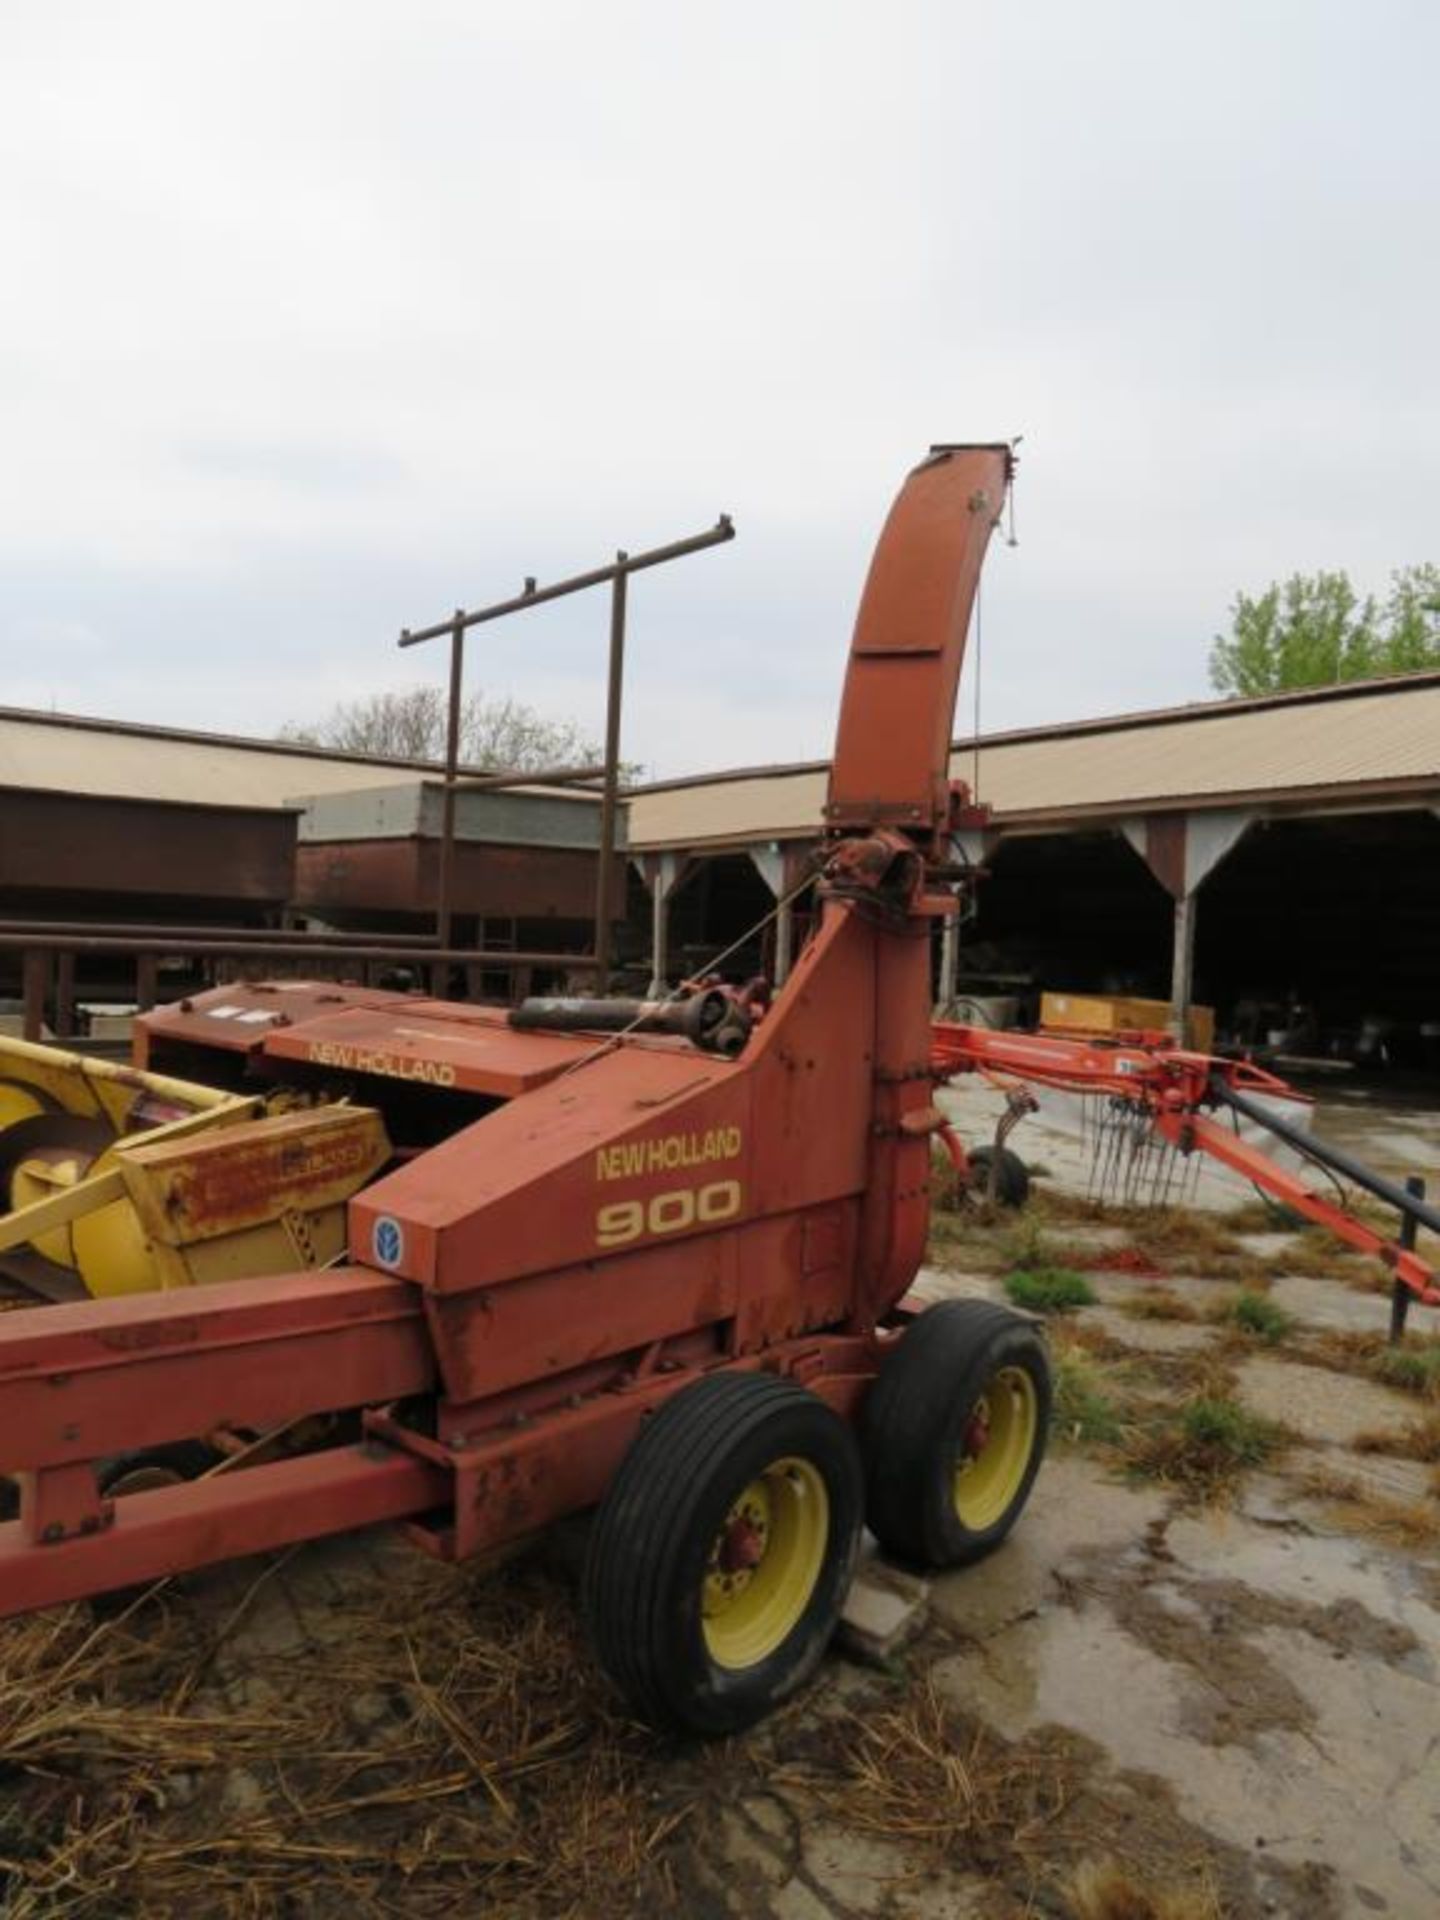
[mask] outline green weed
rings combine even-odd
[[[1229,1305],[1226,1318],[1237,1327],[1269,1344],[1275,1344],[1292,1331],[1295,1325],[1294,1317],[1263,1293],[1247,1289],[1240,1292]]]
[[[1114,1445],[1122,1438],[1122,1420],[1116,1402],[1103,1384],[1103,1373],[1091,1357],[1078,1348],[1070,1347],[1053,1353],[1053,1398],[1052,1423],[1057,1435],[1077,1444]]]
[[[1013,1303],[1024,1310],[1046,1314],[1065,1312],[1095,1302],[1096,1296],[1092,1287],[1082,1275],[1063,1268],[1036,1266],[1015,1271],[1005,1277],[1004,1286]]]
[[[1143,1475],[1180,1485],[1203,1497],[1220,1491],[1247,1469],[1263,1465],[1285,1442],[1282,1430],[1225,1396],[1212,1394],[1194,1398],[1178,1414],[1143,1436],[1128,1452],[1132,1466]]]

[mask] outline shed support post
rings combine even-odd
[[[657,880],[652,894],[652,977],[649,990],[651,999],[661,998],[667,989],[668,955],[668,890]]]
[[[1192,1000],[1195,929],[1198,900],[1196,893],[1185,893],[1176,898],[1174,904],[1174,925],[1169,1025],[1177,1046],[1184,1048],[1189,1044],[1188,1033],[1190,1011]]]
[[[669,991],[668,974],[668,958],[669,898],[684,874],[690,857],[682,853],[667,853],[639,856],[636,861],[651,892],[652,920],[651,978],[647,996],[654,1000],[663,999]]]
[[[777,990],[785,984],[793,964],[794,942],[793,894],[808,864],[804,850],[773,842],[750,846],[749,852],[752,862],[776,900],[773,985]]]
[[[957,902],[957,911],[948,914],[941,920],[939,971],[936,1012],[943,1017],[945,1011],[956,999],[958,987],[959,945],[959,915]]]
[[[55,1004],[56,1014],[55,1029],[58,1038],[72,1039],[77,1033],[75,984],[76,956],[73,952],[58,952],[55,963]]]
[[[46,1005],[49,988],[51,955],[47,949],[32,949],[26,951],[23,958],[23,1036],[27,1041],[38,1042],[43,1039]]]
[[[1137,816],[1120,822],[1121,832],[1175,902],[1169,1028],[1179,1046],[1186,1046],[1193,995],[1193,970],[1198,896],[1202,885],[1237,845],[1257,818],[1255,810],[1220,808],[1183,813]]]

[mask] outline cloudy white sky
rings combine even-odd
[[[0,703],[259,733],[444,664],[395,652],[396,630],[636,548],[736,517],[738,541],[634,584],[625,750],[661,774],[826,753],[854,601],[888,497],[931,440],[1024,436],[1016,550],[994,549],[985,586],[982,700],[987,730],[1205,697],[1207,646],[1236,588],[1327,565],[1379,587],[1394,566],[1439,557],[1440,11],[1431,0],[1091,0],[733,0],[725,8],[639,0],[245,0],[0,0],[0,387]],[[593,595],[484,629],[474,679],[599,728],[606,607]]]

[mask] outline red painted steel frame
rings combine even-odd
[[[943,1079],[967,1071],[990,1072],[1062,1090],[1140,1099],[1155,1107],[1192,1108],[1205,1098],[1212,1075],[1218,1071],[1235,1088],[1310,1105],[1284,1081],[1249,1062],[1221,1060],[1164,1044],[1155,1045],[1128,1038],[1113,1042],[980,1028],[938,1021],[932,1028],[931,1057],[936,1076]]]
[[[214,1562],[376,1523],[404,1519],[450,1500],[452,1479],[443,1469],[402,1451],[352,1445],[299,1456],[193,1482],[135,1493],[105,1504],[104,1518],[94,1529],[38,1545],[21,1521],[0,1525],[0,1615],[18,1614],[120,1587],[127,1587]]]
[[[1349,1245],[1380,1259],[1423,1305],[1440,1305],[1440,1289],[1433,1269],[1414,1252],[1395,1243],[1358,1218],[1324,1198],[1233,1131],[1204,1116],[1166,1113],[1157,1116],[1157,1131],[1184,1151],[1199,1150],[1227,1165],[1276,1197],[1280,1202],[1322,1226]]]
[[[1346,1243],[1381,1260],[1421,1303],[1440,1306],[1440,1286],[1433,1268],[1420,1257],[1316,1191],[1241,1136],[1202,1113],[1215,1077],[1239,1091],[1309,1104],[1282,1080],[1248,1062],[1219,1059],[1161,1045],[1087,1040],[975,1028],[956,1023],[934,1025],[931,1055],[934,1077],[942,1081],[964,1072],[982,1072],[1066,1091],[1122,1098],[1150,1109],[1158,1132],[1182,1152],[1200,1151],[1226,1165]]]
[[[22,1517],[0,1530],[0,1611],[15,1611],[381,1518],[407,1518],[434,1551],[463,1557],[596,1501],[646,1413],[709,1369],[764,1367],[800,1381],[849,1416],[856,1410],[887,1338],[879,1326],[911,1284],[926,1240],[931,1105],[929,928],[955,901],[926,890],[926,858],[942,859],[955,801],[947,776],[954,699],[978,572],[1011,477],[1006,448],[939,450],[908,478],[878,544],[856,626],[827,805],[831,850],[821,927],[740,1059],[700,1054],[679,1038],[522,1035],[406,999],[313,988],[235,988],[219,998],[270,1007],[275,1018],[246,1024],[244,1052],[276,1073],[353,1071],[472,1090],[504,1103],[369,1188],[350,1204],[350,1246],[358,1263],[338,1270],[11,1315],[0,1326],[0,1468],[22,1474]],[[92,1462],[224,1425],[263,1432],[311,1412],[362,1409],[367,1441],[108,1502],[98,1496]],[[191,1048],[239,1047],[237,1023],[204,995],[149,1022],[155,1038]]]

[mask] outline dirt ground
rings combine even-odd
[[[562,1553],[488,1575],[434,1566],[381,1538],[327,1544],[199,1580],[97,1630],[83,1610],[0,1627],[0,1912],[12,1920],[44,1915],[615,1915],[756,1916],[758,1920],[1197,1920],[1440,1914],[1440,1347],[1422,1310],[1401,1365],[1382,1346],[1389,1311],[1375,1269],[1263,1217],[1246,1188],[1206,1189],[1204,1210],[1166,1222],[1089,1208],[1067,1138],[1035,1127],[1014,1142],[1047,1171],[1025,1222],[941,1215],[922,1287],[929,1295],[1002,1297],[1015,1270],[1078,1273],[1092,1299],[1046,1318],[1059,1389],[1055,1440],[1027,1512],[1009,1542],[975,1570],[900,1584],[913,1605],[914,1637],[878,1666],[834,1653],[806,1696],[744,1739],[704,1747],[660,1740],[624,1720],[587,1661]],[[1347,1106],[1334,1130],[1399,1173],[1440,1163],[1440,1114]],[[959,1118],[979,1138],[994,1116],[967,1094]]]

